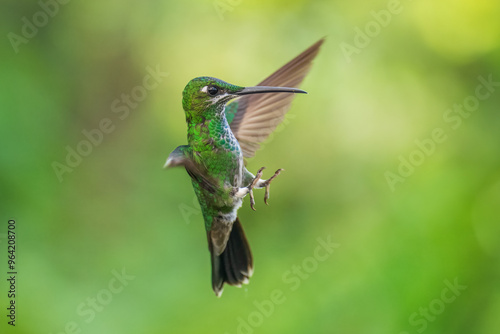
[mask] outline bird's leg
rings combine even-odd
[[[243,198],[248,194],[250,194],[250,204],[251,208],[255,211],[254,205],[255,203],[253,192],[253,189],[257,184],[259,182],[265,167],[261,167],[263,168],[260,168],[256,175],[247,187],[235,188],[236,192],[235,192],[234,196],[241,198]]]
[[[273,179],[280,174],[283,169],[278,169],[272,177],[266,180],[261,179],[263,171],[266,167],[261,167],[258,171],[255,177],[249,172],[245,170],[246,172],[246,179],[252,178],[249,186],[240,188],[236,188],[235,191],[234,196],[241,198],[245,197],[248,194],[250,194],[250,204],[251,208],[255,211],[255,201],[253,193],[254,188],[265,188],[265,194],[264,201],[267,205],[268,203],[270,184]]]

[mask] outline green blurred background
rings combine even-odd
[[[456,115],[452,123],[445,120],[449,107],[471,101],[480,83],[478,76],[500,82],[500,4],[497,0],[389,1],[130,1],[73,1],[59,5],[58,11],[38,28],[37,34],[13,48],[9,32],[22,36],[23,16],[30,21],[44,8],[36,1],[1,1],[0,124],[1,266],[1,333],[33,333],[499,333],[500,305],[500,90],[498,86],[466,117]],[[257,212],[250,211],[248,198],[239,212],[254,254],[255,272],[250,284],[240,289],[227,286],[220,300],[211,291],[209,254],[201,215],[197,209],[188,175],[181,169],[165,171],[161,168],[171,150],[187,141],[180,94],[186,83],[195,76],[210,75],[246,87],[257,83],[324,35],[327,40],[302,86],[310,95],[296,97],[286,122],[249,163],[248,168],[287,169],[274,183],[269,207],[263,204],[263,191],[257,192]],[[6,225],[9,217],[17,220],[18,270],[17,327],[6,326]],[[106,117],[114,126],[78,165],[58,179],[52,163],[65,164],[68,146],[74,149],[86,138],[82,132],[97,129]],[[442,128],[446,137],[412,172],[391,187],[386,179],[386,172],[397,174],[401,159],[418,158],[416,141],[426,142],[435,128]],[[126,114],[113,112],[112,103],[142,85],[150,67],[169,74]],[[328,238],[340,246],[324,261],[313,260],[318,238]],[[122,269],[130,278],[120,292],[110,293],[109,284]],[[447,284],[456,281],[463,287],[449,303]],[[282,292],[281,304],[268,305],[274,289]],[[347,58],[341,46],[361,46]],[[309,270],[299,275],[290,272],[294,265]],[[357,31],[370,28],[367,42]],[[398,14],[383,15],[395,7]],[[90,303],[97,300],[93,317]]]

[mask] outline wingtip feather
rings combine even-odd
[[[273,94],[248,95],[237,100],[237,110],[231,121],[230,126],[242,149],[245,158],[250,158],[254,156],[256,151],[260,146],[258,144],[264,141],[281,122],[289,108],[295,94],[288,95],[277,93]],[[260,83],[259,86],[282,86],[298,88],[311,68],[312,62],[318,53],[322,44],[325,42],[325,36],[280,68]],[[269,125],[262,128],[254,125],[264,122]],[[281,113],[275,113],[277,109]],[[243,144],[242,141],[248,141]]]

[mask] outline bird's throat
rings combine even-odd
[[[186,113],[187,117],[186,118],[188,129],[188,135],[187,137],[189,145],[196,151],[201,152],[227,147],[226,143],[234,138],[224,113],[224,109],[219,110],[206,110],[202,113]]]

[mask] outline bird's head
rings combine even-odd
[[[265,86],[245,87],[237,86],[212,77],[197,77],[189,82],[184,89],[183,94],[183,107],[187,116],[194,116],[210,112],[222,112],[226,103],[230,100],[238,97],[244,95],[262,93],[276,93],[280,92],[291,93],[307,93],[304,91],[296,88],[280,87],[269,87]]]
[[[209,77],[199,77],[191,80],[185,87],[183,93],[183,107],[185,111],[193,113],[206,111],[208,109],[217,109],[222,110],[224,105],[230,100],[237,97],[236,93],[244,89],[244,87],[236,86],[215,78]]]

